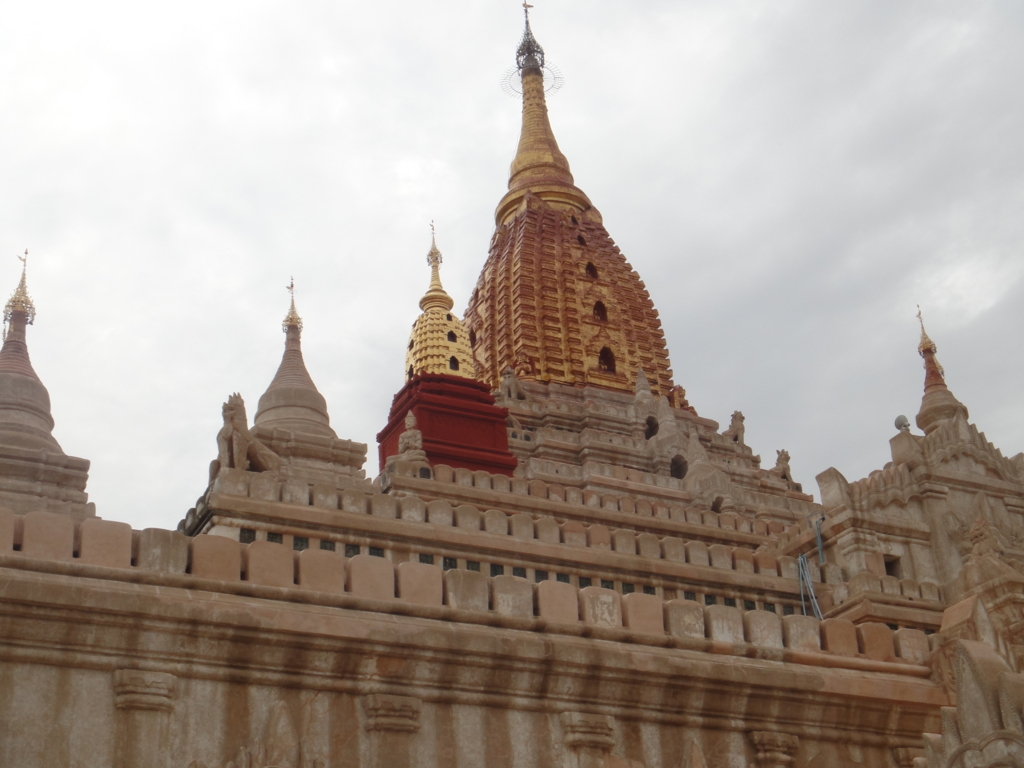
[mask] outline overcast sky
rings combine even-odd
[[[520,104],[500,89],[522,31],[522,9],[515,0],[304,2],[210,0],[169,3],[0,1],[0,291],[14,291],[20,265],[15,255],[29,248],[29,286],[39,314],[28,338],[34,366],[51,393],[56,436],[67,453],[93,461],[88,489],[101,517],[172,528],[204,490],[224,399],[235,390],[247,400],[250,419],[281,358],[289,276],[295,277],[307,367],[328,403],[338,436],[369,443],[369,475],[376,472],[375,434],[385,423],[391,396],[401,387],[406,339],[429,275],[424,259],[435,219],[446,287],[462,312],[484,261],[518,136]],[[852,481],[885,464],[896,415],[917,413],[923,381],[915,313],[920,302],[951,388],[1004,455],[1024,451],[1024,253],[1024,4],[1018,2],[869,2],[534,0],[533,30],[566,84],[548,99],[553,127],[578,183],[602,213],[609,232],[647,283],[664,323],[675,376],[700,414],[727,424],[734,408],[746,413],[747,442],[772,467],[778,447],[790,450],[795,478],[816,495],[815,474],[834,465]]]

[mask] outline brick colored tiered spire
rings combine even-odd
[[[287,287],[291,294],[290,309],[282,324],[286,337],[285,349],[281,363],[276,374],[268,388],[259,401],[258,409],[254,418],[254,425],[266,428],[336,437],[335,431],[331,427],[325,399],[318,391],[304,364],[301,348],[302,321],[296,310],[294,295],[294,281]]]
[[[506,367],[514,368],[520,378],[580,385],[595,385],[633,392],[637,371],[642,367],[656,394],[669,394],[672,377],[663,331],[656,311],[645,286],[606,232],[600,215],[583,192],[576,187],[566,159],[558,147],[549,122],[545,99],[543,51],[532,35],[528,22],[516,57],[522,82],[523,108],[520,141],[510,171],[509,188],[496,209],[496,228],[489,255],[466,312],[466,324],[475,337],[473,348],[478,378],[496,387]]]
[[[921,337],[918,348],[919,353],[924,360],[924,366],[926,373],[924,385],[924,394],[921,407],[916,417],[917,425],[927,434],[932,432],[941,422],[951,418],[960,411],[966,419],[969,410],[949,391],[944,378],[944,370],[936,358],[937,347],[928,335],[924,327],[922,314],[919,306],[917,315],[921,326]]]

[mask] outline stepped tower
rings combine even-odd
[[[491,248],[466,312],[479,378],[495,387],[508,367],[525,380],[584,386],[594,385],[632,393],[639,369],[643,370],[656,395],[667,395],[673,387],[667,348],[659,318],[644,283],[623,256],[604,227],[600,213],[574,182],[566,157],[559,148],[550,125],[545,98],[544,51],[533,36],[528,19],[516,56],[523,97],[521,136],[509,174],[508,190],[497,206]]]

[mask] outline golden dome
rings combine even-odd
[[[431,268],[431,280],[428,290],[420,301],[422,313],[413,324],[406,356],[406,380],[417,374],[446,374],[475,379],[476,375],[469,333],[459,318],[451,312],[454,302],[444,290],[439,277],[439,266],[443,259],[436,245],[436,240],[432,235],[432,244],[426,260]]]

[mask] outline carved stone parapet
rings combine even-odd
[[[764,731],[753,731],[748,734],[756,751],[755,764],[758,768],[787,768],[795,763],[795,757],[799,744],[799,739],[794,735],[776,732]]]
[[[172,674],[130,669],[121,669],[114,672],[113,683],[115,695],[115,706],[119,709],[129,709],[170,711],[173,707],[172,699],[175,687],[175,678]]]
[[[366,731],[386,731],[407,733],[416,732],[420,729],[420,715],[422,703],[418,698],[384,694],[370,694],[363,699],[364,710],[366,714]]]
[[[608,751],[615,745],[614,733],[610,716],[575,712],[564,712],[561,716],[562,725],[565,732],[565,744],[571,748],[593,749]]]

